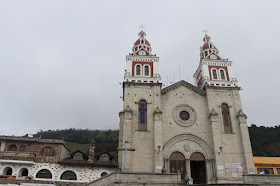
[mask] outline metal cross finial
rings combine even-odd
[[[208,32],[206,29],[202,31],[205,33],[206,36]]]
[[[142,24],[139,28],[142,30],[145,28]]]

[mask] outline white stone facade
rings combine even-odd
[[[21,177],[21,170],[23,169],[27,169],[28,171],[28,176],[33,178],[33,180],[53,181],[70,182],[79,182],[83,183],[92,181],[96,179],[100,178],[102,173],[106,173],[109,174],[116,171],[113,168],[99,167],[75,166],[63,165],[58,164],[40,163],[31,162],[15,160],[1,160],[0,163],[0,173],[5,176],[5,169],[8,167],[12,168],[12,175],[14,176]],[[52,179],[50,179],[36,178],[36,174],[41,170],[42,170],[45,169],[49,170],[52,174]],[[66,171],[72,171],[76,174],[77,178],[77,180],[64,180],[60,179],[61,175]]]
[[[161,83],[123,82],[123,110],[120,114],[120,126],[119,149],[119,164],[122,169],[127,169],[131,172],[144,172],[157,173],[161,172],[163,167],[167,168],[167,173],[172,172],[171,168],[175,167],[179,169],[174,171],[187,172],[191,178],[191,182],[202,183],[244,183],[243,174],[254,174],[254,165],[250,140],[246,120],[246,116],[243,112],[239,92],[240,88],[236,84],[232,83],[236,79],[230,79],[229,83],[232,86],[208,86],[205,84],[199,88],[184,81],[181,81],[163,89]],[[140,104],[142,100],[146,103],[146,130],[140,124]],[[225,61],[230,66],[229,70],[225,65],[228,74],[233,78],[231,62]],[[127,142],[127,148],[133,151],[127,151],[126,158],[124,154],[125,142]],[[174,153],[183,157],[185,159],[173,159]],[[228,107],[226,114],[221,105],[227,105]],[[225,128],[228,123],[230,126],[230,133]],[[207,68],[201,64],[200,68]],[[209,72],[208,67],[206,72]],[[183,117],[184,114],[188,115]]]

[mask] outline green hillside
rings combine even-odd
[[[81,150],[88,155],[88,149],[90,141],[94,138],[96,142],[96,154],[105,151],[110,152],[114,154],[117,153],[119,130],[100,130],[78,129],[70,129],[60,130],[56,130],[40,131],[33,137],[40,137],[40,135],[42,139],[62,139],[66,141],[71,150],[77,150],[77,149]],[[280,156],[280,126],[271,127],[257,126],[253,124],[249,129],[252,146],[254,156]]]
[[[34,137],[40,137],[43,139],[62,139],[66,141],[71,150],[80,150],[87,154],[88,154],[88,149],[90,141],[93,139],[96,141],[96,145],[95,152],[98,153],[105,151],[113,153],[113,154],[117,152],[119,131],[117,130],[99,130],[79,129],[75,129],[69,128],[71,129],[59,130],[38,131],[36,135],[35,133]]]

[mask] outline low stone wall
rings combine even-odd
[[[102,186],[117,185],[121,186],[122,185],[147,185],[145,186],[151,185],[155,186],[166,185],[177,185],[181,184],[181,181],[180,174],[167,174],[147,173],[124,173],[117,172],[113,173],[93,181],[89,183],[85,184],[85,186]]]
[[[266,184],[265,185],[269,184],[280,185],[280,175],[276,175],[262,174],[247,174],[249,175],[244,175],[243,174],[245,183],[252,184],[262,185]]]
[[[0,180],[0,185],[15,184],[19,185],[23,183],[27,183],[40,184],[52,184],[58,186],[81,186],[85,183],[66,182],[62,182],[50,181],[35,181],[37,180],[23,181],[7,180]]]

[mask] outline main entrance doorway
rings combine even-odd
[[[198,152],[194,152],[196,153],[191,154],[190,158],[191,176],[193,180],[193,184],[206,184],[206,172],[205,159],[204,155]]]
[[[173,152],[170,156],[169,158],[170,162],[170,173],[181,173],[181,179],[184,180],[184,176],[186,172],[186,166],[185,157],[182,153],[178,152]]]

